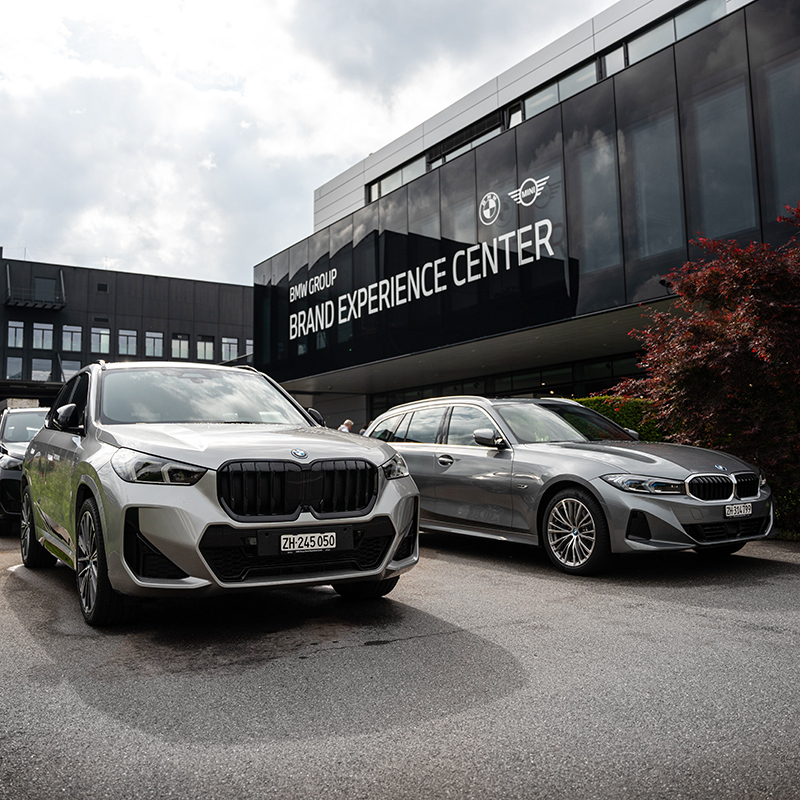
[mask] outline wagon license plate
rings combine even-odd
[[[726,518],[748,516],[752,514],[752,503],[743,503],[741,504],[725,505],[725,514]]]
[[[321,532],[319,533],[313,533],[291,534],[281,536],[281,552],[300,552],[330,550],[336,548],[336,532]]]

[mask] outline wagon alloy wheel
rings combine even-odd
[[[20,527],[20,543],[21,555],[24,565],[29,568],[35,568],[52,566],[57,559],[37,541],[34,524],[32,499],[30,493],[30,489],[26,486],[22,497]]]
[[[87,623],[94,626],[99,626],[115,624],[123,619],[126,610],[124,598],[112,588],[109,579],[102,527],[97,505],[94,499],[90,497],[85,500],[79,511],[76,541],[76,580],[82,613]]]
[[[560,492],[552,498],[545,513],[544,545],[552,562],[565,572],[584,575],[598,572],[607,566],[611,558],[610,541],[606,520],[598,503],[588,492],[577,488]]]

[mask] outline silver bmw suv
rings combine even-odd
[[[418,492],[401,456],[383,442],[328,430],[275,383],[256,370],[195,364],[98,362],[85,368],[65,384],[25,454],[22,475],[21,552],[28,568],[52,565],[57,558],[75,570],[81,610],[90,626],[118,622],[135,596],[178,596],[263,587],[330,584],[343,597],[368,599],[383,596],[393,589],[400,575],[418,562]]]

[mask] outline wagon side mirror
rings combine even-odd
[[[473,436],[476,443],[485,447],[501,449],[505,449],[509,446],[501,434],[491,428],[482,428],[474,431]]]

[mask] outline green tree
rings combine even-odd
[[[653,401],[652,415],[671,441],[726,450],[758,465],[766,471],[783,513],[782,525],[797,527],[794,517],[800,509],[800,245],[796,236],[780,248],[757,242],[743,248],[733,241],[696,240],[704,256],[667,275],[667,284],[677,297],[673,312],[650,312],[651,325],[631,333],[643,343],[645,378],[625,380],[612,391],[616,395],[645,397]],[[800,230],[800,204],[781,219]]]

